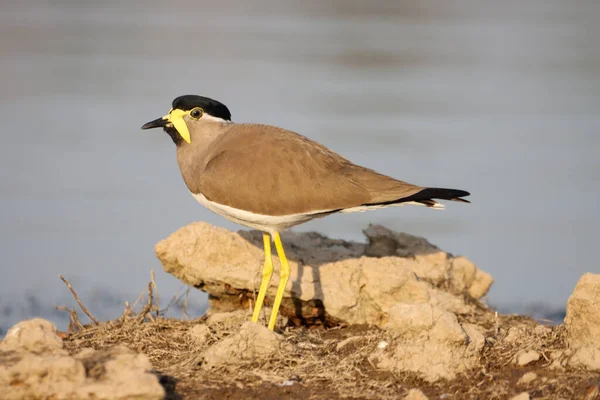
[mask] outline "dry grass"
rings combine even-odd
[[[234,360],[229,364],[209,370],[203,369],[200,363],[202,352],[215,343],[237,332],[250,313],[240,312],[218,322],[206,317],[192,320],[178,320],[163,317],[153,299],[152,291],[154,286],[150,284],[145,295],[138,299],[141,311],[136,314],[128,304],[122,316],[117,320],[76,328],[66,336],[65,343],[68,352],[75,354],[86,348],[102,349],[120,344],[136,350],[148,356],[167,391],[170,399],[194,398],[217,399],[227,398],[270,399],[284,398],[299,399],[311,398],[332,399],[343,397],[359,399],[399,399],[412,388],[418,387],[431,398],[470,399],[506,399],[526,390],[533,398],[560,399],[584,398],[586,391],[593,394],[587,400],[596,398],[600,381],[598,374],[580,371],[557,369],[552,366],[566,348],[565,333],[563,326],[542,327],[530,318],[519,316],[499,316],[484,307],[475,315],[459,316],[461,322],[475,323],[486,329],[486,344],[480,356],[480,367],[451,381],[446,381],[430,384],[411,374],[395,374],[375,368],[369,361],[369,356],[375,352],[379,343],[386,340],[392,347],[393,339],[386,332],[374,327],[356,326],[311,329],[304,327],[288,327],[281,332],[287,346],[282,346],[279,354],[247,361]],[[519,350],[536,350],[541,356],[540,360],[525,367],[516,366],[513,361]],[[211,332],[206,340],[199,343],[188,333],[197,324],[206,324]],[[520,377],[531,370],[538,374],[538,379],[525,385],[516,384]]]
[[[224,338],[235,333],[241,322],[209,324],[210,338],[197,344],[188,332],[194,325],[206,323],[206,318],[183,321],[160,317],[140,322],[135,316],[87,327],[67,337],[66,346],[71,353],[76,353],[85,348],[101,349],[118,344],[123,344],[148,356],[170,391],[170,398],[192,398],[201,394],[206,398],[218,398],[227,393],[234,397],[236,393],[252,398],[275,398],[285,395],[291,398],[336,398],[346,396],[356,398],[397,398],[416,386],[432,397],[446,394],[455,399],[504,399],[525,390],[537,398],[560,399],[583,398],[582,393],[598,383],[598,375],[579,371],[564,371],[551,369],[553,354],[565,350],[564,329],[560,326],[536,331],[528,318],[500,318],[497,333],[489,332],[488,343],[481,355],[481,368],[452,381],[429,384],[410,374],[397,375],[374,368],[367,360],[382,340],[391,341],[386,332],[373,327],[355,326],[327,329],[287,328],[282,332],[285,342],[292,346],[283,346],[281,353],[266,358],[235,362],[206,372],[198,363],[201,354],[207,347]],[[526,367],[518,367],[511,361],[520,349],[534,349],[543,356],[539,361]],[[540,378],[530,384],[518,388],[517,381],[524,373],[534,370]],[[510,328],[515,341],[506,341]]]

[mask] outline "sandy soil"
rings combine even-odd
[[[202,369],[201,354],[209,346],[239,330],[240,321],[231,321],[210,325],[210,336],[200,344],[188,333],[194,325],[207,323],[205,317],[193,320],[177,320],[158,317],[143,321],[138,318],[128,317],[94,326],[87,326],[78,332],[65,335],[65,347],[73,355],[85,348],[103,349],[120,343],[148,355],[168,394],[168,399],[303,399],[309,398],[322,399],[350,398],[357,399],[382,399],[403,397],[411,388],[419,388],[430,398],[463,399],[506,399],[525,391],[534,399],[589,399],[599,398],[600,377],[596,373],[568,370],[553,365],[553,356],[566,348],[564,326],[550,326],[542,336],[529,334],[538,324],[530,318],[518,316],[496,316],[492,313],[485,313],[479,316],[470,316],[468,320],[486,328],[486,344],[480,356],[480,367],[452,381],[442,381],[430,384],[411,374],[399,375],[373,368],[368,358],[382,341],[394,340],[384,330],[366,326],[344,326],[326,329],[322,327],[288,327],[280,332],[293,350],[275,356],[243,362],[232,360],[231,364],[209,370]],[[541,354],[541,359],[522,368],[513,362],[515,354],[522,349],[534,349]],[[523,328],[521,336],[510,340],[505,340],[511,326]],[[533,371],[538,377],[529,383],[518,383],[522,376]],[[340,348],[339,343],[350,337],[355,338]]]

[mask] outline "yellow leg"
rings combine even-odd
[[[271,248],[271,239],[269,235],[265,233],[263,236],[264,245],[265,261],[262,273],[262,280],[255,306],[252,318],[252,322],[258,322],[259,315],[261,310],[267,289],[271,278],[273,273],[273,268]]]
[[[274,329],[278,313],[284,292],[287,284],[288,278],[290,274],[290,268],[286,257],[284,252],[279,233],[275,232],[273,235],[273,238],[277,253],[280,260],[280,279],[277,292],[274,303],[268,327],[271,331]]]

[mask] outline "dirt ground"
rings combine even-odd
[[[193,320],[180,320],[158,317],[143,320],[135,317],[127,317],[93,326],[86,326],[75,333],[65,334],[65,347],[73,355],[85,348],[103,349],[120,343],[148,355],[167,393],[168,399],[328,399],[348,398],[355,399],[400,399],[412,388],[419,388],[431,399],[507,399],[526,390],[533,399],[599,399],[600,379],[598,374],[552,367],[553,355],[566,348],[564,326],[550,326],[542,336],[527,334],[538,324],[530,318],[517,316],[495,316],[492,312],[478,316],[471,316],[463,321],[477,323],[486,329],[486,344],[480,356],[480,367],[452,381],[442,381],[430,384],[411,374],[400,375],[376,369],[367,359],[382,341],[394,340],[385,331],[369,326],[345,326],[330,328],[288,327],[280,331],[291,350],[276,356],[244,362],[236,362],[210,370],[202,369],[201,353],[210,345],[236,332],[242,321],[231,321],[210,326],[210,337],[202,343],[196,343],[189,332],[194,325],[206,323],[206,317]],[[522,368],[512,362],[519,349],[534,349],[542,355],[541,359]],[[504,340],[510,327],[523,327],[523,336],[511,341]],[[526,372],[535,372],[538,378],[529,383],[517,383]],[[338,346],[341,341],[352,337],[344,346]]]

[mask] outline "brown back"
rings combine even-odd
[[[215,139],[208,143],[197,140],[193,131],[191,145],[184,144],[178,150],[178,159],[184,180],[192,193],[201,193],[211,201],[259,214],[270,215],[283,215],[337,210],[360,206],[364,204],[385,202],[407,197],[420,191],[422,187],[409,184],[356,165],[314,141],[290,131],[271,126],[251,124],[231,124]],[[190,148],[195,144],[201,147]]]

